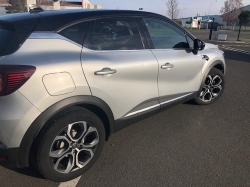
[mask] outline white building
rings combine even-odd
[[[88,0],[82,0],[82,2],[76,1],[72,1],[62,0],[59,2],[54,3],[50,0],[36,0],[36,4],[38,5],[45,10],[62,9],[83,9],[102,9],[102,6],[100,5],[94,5]],[[33,0],[27,0],[30,1],[35,1]],[[34,4],[33,2],[32,4]]]
[[[4,9],[8,6],[10,6],[10,4],[6,1],[8,0],[0,0],[0,15],[2,15],[6,14],[6,9]]]

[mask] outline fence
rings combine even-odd
[[[218,26],[219,30],[239,30],[239,26],[219,26],[219,28]],[[245,30],[250,30],[250,26],[242,26],[242,28],[240,29]]]

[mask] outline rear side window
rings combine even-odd
[[[84,47],[94,50],[138,50],[143,49],[143,46],[141,38],[137,27],[135,22],[133,18],[122,18],[116,17],[118,18],[113,18],[99,19],[95,21],[95,24],[88,33],[85,39],[84,43]]]
[[[81,22],[83,23],[79,23],[72,26],[70,26],[59,32],[59,34],[77,43],[81,45],[83,44],[83,42],[87,28],[88,23],[86,22]]]
[[[3,55],[9,45],[15,34],[15,30],[13,26],[9,24],[4,23],[0,23],[0,57],[2,53]]]

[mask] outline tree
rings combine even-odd
[[[168,0],[167,4],[166,2],[168,10],[167,12],[169,17],[173,20],[173,19],[177,19],[180,11],[178,7],[178,0]]]
[[[6,7],[7,13],[12,13],[25,12],[27,11],[27,7],[26,0],[8,0],[8,2],[11,6]]]
[[[237,42],[238,41],[239,41],[240,34],[242,25],[243,25],[247,26],[245,25],[250,24],[250,11],[242,11],[239,15],[238,17],[240,25],[238,36]]]
[[[222,15],[223,21],[224,21],[229,24],[234,24],[236,23],[238,19],[238,15],[239,15],[241,11],[240,9],[241,9],[243,5],[242,1],[244,0],[226,0],[224,3],[224,8],[223,6],[220,12]]]

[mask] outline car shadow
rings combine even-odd
[[[193,105],[198,105],[197,102],[196,104],[194,100],[190,100],[182,104]]]
[[[19,174],[28,176],[33,178],[42,179],[46,179],[38,172],[37,172],[35,168],[30,166],[26,168],[11,168],[3,166],[5,168],[12,171],[19,173]]]

